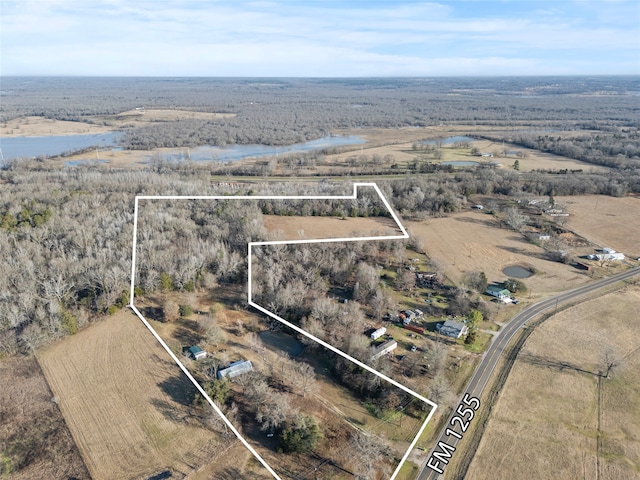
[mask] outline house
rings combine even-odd
[[[591,254],[587,257],[588,259],[593,260],[624,260],[626,256],[622,253],[616,252],[612,253],[592,254]]]
[[[372,355],[371,360],[375,360],[392,351],[397,348],[397,342],[394,340],[388,340],[378,346],[375,351],[374,355]]]
[[[253,366],[250,360],[241,360],[231,364],[226,368],[218,371],[217,376],[219,380],[225,377],[232,378],[251,371],[253,370]]]
[[[373,340],[375,340],[379,338],[385,334],[387,330],[386,329],[385,327],[381,327],[373,332],[372,334],[371,332],[370,338]]]
[[[423,316],[424,314],[425,313],[418,309],[415,309],[414,311],[417,317],[419,318]]]
[[[190,357],[194,360],[199,360],[204,358],[207,356],[207,352],[203,350],[198,346],[192,346],[187,349]]]
[[[485,293],[500,299],[500,298],[505,297],[510,297],[511,293],[509,290],[502,287],[498,285],[489,285]]]
[[[454,338],[459,338],[464,335],[468,334],[468,327],[464,323],[452,320],[448,320],[441,324],[437,324],[436,328],[438,332],[446,336]]]
[[[407,319],[411,320],[415,317],[417,317],[417,313],[411,310],[405,310],[404,313]]]

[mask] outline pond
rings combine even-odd
[[[466,136],[454,136],[443,139],[425,140],[418,142],[424,144],[431,145],[440,143],[444,145],[458,143],[464,143],[476,141],[474,138]]]
[[[267,330],[259,333],[258,335],[267,348],[277,351],[283,351],[292,357],[299,355],[302,351],[304,345],[291,335],[281,332]]]
[[[169,161],[175,161],[184,160],[188,154],[190,161],[215,161],[230,162],[252,157],[275,156],[284,153],[313,151],[336,146],[364,144],[366,141],[359,136],[348,135],[340,136],[326,136],[319,139],[309,141],[285,146],[275,146],[255,144],[245,145],[231,145],[226,147],[208,146],[208,145],[191,148],[187,150],[186,148],[177,149],[173,152],[162,153],[162,158]]]
[[[507,277],[514,278],[522,279],[527,278],[533,275],[532,271],[523,267],[516,265],[505,267],[502,271]]]
[[[449,165],[455,167],[474,166],[474,167],[479,165],[479,162],[471,161],[445,161],[440,163],[442,164],[440,165]]]
[[[95,146],[101,148],[115,146],[120,133],[114,132],[99,134],[64,135],[56,136],[12,137],[4,137],[0,138],[0,146],[4,158],[8,160],[23,157],[51,156],[83,149]]]

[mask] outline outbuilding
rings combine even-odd
[[[199,360],[207,357],[207,352],[203,350],[198,346],[192,346],[188,348],[189,356],[194,360]]]
[[[385,334],[387,330],[386,329],[385,327],[381,327],[373,332],[372,334],[371,332],[370,338],[373,340],[375,340],[379,338]]]
[[[226,368],[218,371],[217,378],[221,379],[225,377],[232,378],[251,371],[253,370],[253,366],[250,360],[241,360],[231,364]]]

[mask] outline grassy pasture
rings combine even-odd
[[[613,248],[633,258],[640,258],[640,197],[626,197],[620,198],[598,195],[585,196],[558,197],[556,201],[566,206],[567,211],[571,214],[567,222],[567,226],[582,236],[601,246]]]
[[[445,268],[445,274],[455,282],[461,281],[465,273],[476,271],[484,271],[489,281],[502,281],[507,278],[501,269],[514,264],[528,266],[538,273],[524,280],[528,288],[533,291],[532,299],[542,295],[565,290],[571,286],[577,286],[588,281],[589,277],[572,267],[545,259],[543,249],[526,241],[522,236],[511,230],[500,227],[496,219],[485,213],[474,211],[455,214],[449,217],[430,219],[419,222],[408,222],[409,234],[414,234],[421,238],[429,256],[441,262]],[[513,308],[512,304],[501,308]]]

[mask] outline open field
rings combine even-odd
[[[73,478],[80,480],[88,480],[90,477],[67,426],[35,357],[13,357],[0,360],[0,439],[0,477],[15,480],[29,480],[43,478],[55,480],[67,480]]]
[[[138,110],[134,109],[114,115],[108,115],[96,117],[102,119],[107,119],[111,121],[124,122],[127,124],[141,124],[155,122],[163,122],[185,120],[190,119],[207,120],[223,118],[229,118],[237,115],[233,113],[218,113],[202,112],[179,109],[150,109]]]
[[[49,119],[42,117],[31,116],[27,117],[17,118],[0,124],[0,136],[7,137],[50,136],[103,133],[112,131],[114,127],[110,127],[82,122],[65,121]]]
[[[466,477],[477,479],[524,479],[626,480],[637,479],[640,473],[640,373],[640,349],[637,342],[638,312],[640,308],[640,288],[636,285],[586,302],[561,312],[538,327],[525,344],[494,407],[479,447]],[[610,350],[620,365],[614,368],[610,379],[597,375],[606,370],[604,356]]]
[[[410,163],[417,157],[422,161],[435,161],[431,155],[425,155],[412,150],[413,143],[422,139],[433,139],[496,132],[495,127],[454,125],[419,128],[376,128],[341,130],[336,133],[362,136],[367,141],[364,145],[339,147],[344,153],[326,155],[325,164],[312,168],[308,173],[317,173],[328,172],[337,165],[347,166],[347,159],[362,154],[370,157],[391,155],[396,163],[403,165]],[[497,155],[506,149],[519,151],[524,154],[524,158],[519,158],[520,170],[524,172],[536,169],[581,169],[591,171],[608,171],[606,168],[567,158],[505,143],[496,144],[485,140],[476,140],[471,144],[483,152],[491,152]],[[108,122],[111,126],[102,131],[112,130],[116,128],[141,126],[145,123],[167,121],[192,118],[221,118],[235,115],[178,110],[146,110],[143,115],[134,110],[113,116],[97,117],[97,120]],[[132,166],[140,167],[151,159],[153,155],[164,155],[185,150],[179,149],[160,148],[153,150],[121,150],[100,152],[100,159],[115,167]],[[495,161],[501,163],[503,168],[511,169],[515,158],[505,157],[484,158],[471,155],[471,148],[455,148],[451,145],[443,145],[441,161]],[[66,157],[64,161],[75,160],[95,160],[85,154]],[[233,164],[252,165],[263,159],[248,158]],[[89,124],[78,123],[82,128],[95,127]],[[283,168],[284,162],[281,162],[280,173],[284,172]],[[64,134],[63,126],[58,134]],[[71,125],[77,122],[63,122]],[[22,125],[22,132],[26,131]]]
[[[39,359],[52,390],[59,399],[59,405],[94,480],[119,478],[124,479],[146,478],[167,469],[173,470],[176,478],[214,459],[218,442],[216,434],[203,428],[191,417],[190,400],[194,389],[137,317],[128,311],[121,312],[52,346],[41,353]]]
[[[598,195],[591,196],[579,196],[557,197],[556,201],[566,206],[567,210],[571,215],[568,219],[567,226],[585,238],[603,247],[609,247],[624,253],[628,256],[634,258],[640,257],[640,197],[626,197],[620,198]]]
[[[344,219],[336,217],[304,216],[287,216],[263,215],[264,225],[272,238],[280,240],[314,239],[382,235],[402,235],[392,218],[372,217],[367,218],[357,217],[348,217]]]
[[[500,228],[498,221],[488,214],[475,211],[456,214],[446,218],[438,218],[417,222],[408,222],[409,233],[417,235],[422,239],[428,255],[442,263],[447,276],[458,283],[467,272],[484,271],[489,282],[506,280],[506,276],[501,270],[507,266],[517,264],[534,269],[537,273],[523,281],[532,292],[532,298],[568,289],[572,286],[577,286],[589,280],[589,277],[572,267],[545,259],[543,249],[526,241],[520,234],[506,228]]]

